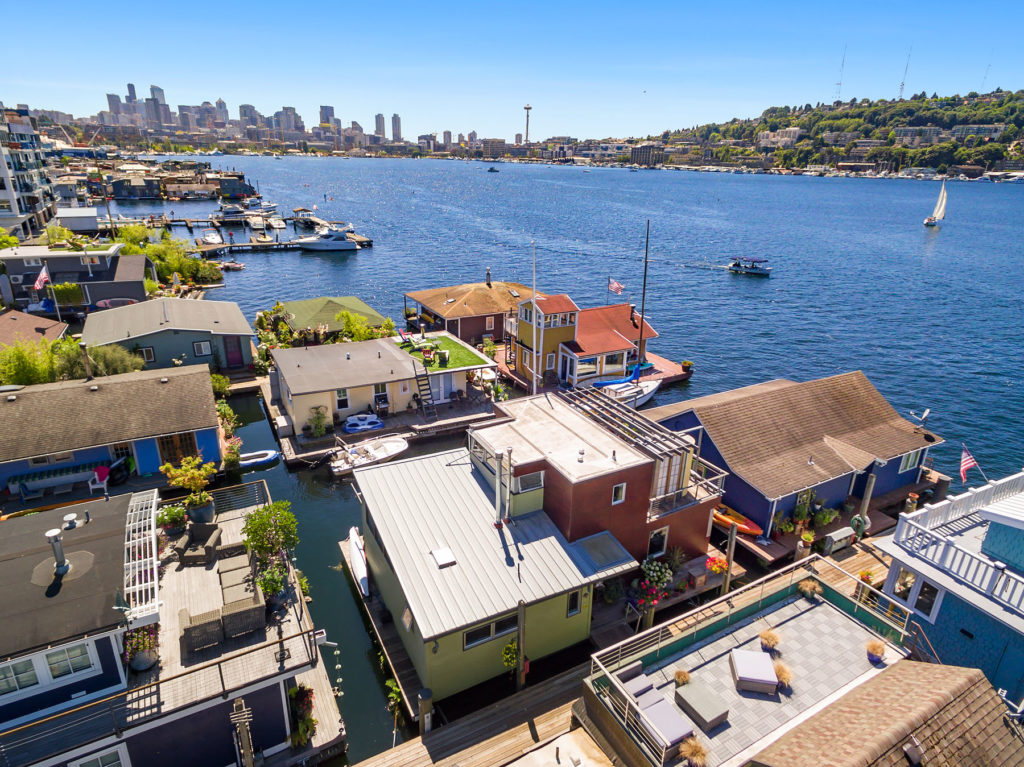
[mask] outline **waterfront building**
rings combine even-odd
[[[64,336],[68,328],[67,324],[59,321],[36,316],[13,309],[0,310],[0,348],[23,342],[33,342],[41,340],[54,341],[58,340]]]
[[[658,767],[689,764],[686,755],[696,744],[712,764],[749,767],[817,767],[823,763],[875,767],[906,765],[1016,764],[1024,760],[1024,743],[1018,729],[1007,723],[1007,709],[978,669],[939,664],[921,653],[913,633],[909,610],[816,555],[807,563],[802,562],[595,653],[573,716],[615,763],[633,767]],[[763,649],[761,633],[771,630],[778,641],[774,652]],[[877,642],[881,657],[871,659],[865,647]],[[816,587],[818,594],[809,600],[800,595],[799,589]]]
[[[178,298],[158,298],[87,315],[81,338],[90,347],[117,344],[143,357],[147,369],[200,364],[218,370],[238,370],[247,368],[253,363],[254,351],[252,340],[253,331],[236,303],[228,301],[197,301]]]
[[[944,441],[937,435],[899,416],[862,372],[857,371],[801,383],[780,379],[648,410],[648,416],[672,430],[704,428],[699,455],[730,472],[725,484],[724,503],[755,522],[769,535],[779,521],[811,511],[812,506],[844,511],[843,524],[850,524],[852,511],[861,511],[870,518],[874,533],[895,521],[884,512],[897,513],[911,493],[944,492],[950,480],[927,467],[928,450]],[[741,545],[754,541],[752,536],[740,534]]]
[[[46,246],[20,246],[0,251],[0,262],[6,267],[6,276],[0,277],[0,296],[8,282],[12,300],[23,306],[35,307],[50,294],[45,286],[39,290],[34,287],[44,264],[52,283],[75,283],[82,287],[82,304],[90,306],[103,299],[131,299],[142,301],[146,299],[147,293],[144,282],[146,278],[156,280],[155,268],[149,258],[143,255],[121,255],[122,243],[111,243],[103,250],[91,249],[84,255],[79,251],[52,249]]]
[[[286,323],[294,334],[305,331],[319,332],[320,337],[324,339],[336,337],[344,328],[344,321],[336,318],[341,312],[346,311],[364,320],[369,327],[379,329],[387,319],[356,296],[323,296],[295,301],[282,302],[283,314]]]
[[[57,224],[74,233],[95,235],[99,232],[98,214],[97,207],[58,207],[56,211]],[[71,199],[77,202],[76,198]]]
[[[490,473],[463,448],[354,471],[361,506],[363,538],[372,587],[387,608],[421,685],[438,701],[509,671],[502,654],[512,641],[531,662],[588,640],[595,583],[635,569],[637,563],[607,531],[569,544],[543,511],[503,505],[502,497],[489,489]]]
[[[400,116],[396,113],[394,113],[391,118],[392,130],[392,140],[396,142],[402,141],[401,120]]]
[[[285,564],[286,593],[268,621],[267,596],[252,582],[253,570],[240,532],[245,515],[271,501],[264,483],[253,483],[214,493],[216,544],[179,554],[176,562],[158,549],[156,518],[162,502],[156,490],[126,493],[0,521],[0,571],[7,594],[0,615],[6,629],[0,642],[4,662],[0,669],[0,748],[9,767],[82,767],[142,765],[164,767],[185,764],[207,767],[238,763],[238,743],[259,763],[291,748],[290,736],[297,721],[288,692],[300,682],[314,688],[318,732],[309,745],[286,755],[305,760],[321,747],[338,748],[341,720],[317,648],[316,630],[302,600],[294,569]],[[137,653],[141,635],[148,649]],[[123,414],[126,399],[114,405]]]
[[[651,167],[665,163],[665,152],[663,147],[655,144],[644,144],[630,148],[630,163],[647,167]]]
[[[375,116],[375,129],[374,134],[379,137],[383,138],[386,134],[385,127],[385,119],[384,114],[378,112]]]
[[[350,416],[374,411],[382,417],[422,409],[425,414],[439,405],[449,403],[464,396],[467,390],[467,377],[497,367],[493,361],[447,333],[436,333],[416,342],[435,344],[448,355],[448,364],[442,365],[436,361],[424,368],[423,353],[410,344],[399,344],[397,338],[383,338],[351,343],[276,349],[271,351],[275,364],[273,384],[279,392],[284,411],[293,428],[299,432],[319,411],[329,416],[328,421],[343,422]]]
[[[1011,706],[1018,710],[1024,701],[1024,471],[900,515],[894,534],[874,541],[876,545],[894,559],[882,591],[914,613],[937,656],[945,663],[978,666]]]
[[[38,135],[33,126],[27,110],[0,109],[0,231],[9,232],[20,239],[28,238],[42,231],[55,214],[56,200],[43,170],[43,154]]]
[[[94,468],[124,458],[130,458],[138,475],[155,474],[163,463],[178,463],[184,456],[199,455],[207,462],[220,463],[221,451],[217,414],[208,369],[192,367],[179,369],[149,370],[85,380],[74,380],[20,387],[8,393],[4,405],[4,427],[0,442],[0,487],[6,487],[11,496],[25,499],[76,492],[93,477]]]
[[[504,139],[499,139],[493,138],[491,139],[482,139],[480,143],[483,153],[484,158],[498,159],[504,156],[506,152],[506,143]]]
[[[725,472],[696,455],[701,428],[683,434],[670,431],[592,388],[565,393],[547,394],[495,403],[499,422],[474,427],[469,434],[470,452],[493,486],[495,475],[513,512],[544,510],[569,542],[584,539],[606,530],[638,561],[666,554],[671,549],[677,549],[703,573],[709,550],[709,519],[721,496]]]
[[[405,316],[409,332],[417,332],[422,328],[428,331],[444,330],[472,345],[482,343],[488,339],[499,342],[505,339],[510,320],[515,317],[519,304],[523,299],[532,297],[532,290],[517,282],[492,281],[488,268],[485,281],[409,292],[405,293]],[[418,305],[418,309],[409,307],[410,300]]]

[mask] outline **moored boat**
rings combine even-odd
[[[218,267],[223,271],[241,271],[245,269],[245,263],[234,261],[226,261],[218,264]]]
[[[203,229],[201,233],[201,240],[204,244],[211,245],[221,245],[224,241],[222,236],[218,230],[214,228]]]
[[[604,393],[621,403],[633,408],[638,408],[647,403],[654,395],[660,386],[661,380],[638,381],[640,380],[609,385],[601,389]]]
[[[266,223],[269,228],[274,229],[282,229],[286,228],[285,222],[280,216],[274,215],[267,219]]]
[[[273,464],[278,460],[280,454],[277,450],[268,449],[239,455],[239,467],[244,470],[256,468]]]
[[[351,445],[339,452],[330,464],[331,472],[335,477],[349,475],[354,469],[385,462],[406,451],[409,446],[408,441],[401,437],[395,436],[386,436],[367,440]]]
[[[343,430],[347,433],[357,433],[367,431],[382,429],[385,423],[375,414],[370,413],[350,416],[347,418]]]
[[[290,243],[305,250],[318,251],[351,251],[358,250],[358,245],[347,238],[347,233],[343,230],[332,227],[318,229],[315,235],[295,239]]]

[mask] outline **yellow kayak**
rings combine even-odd
[[[734,521],[737,525],[738,532],[757,536],[763,534],[763,529],[751,520],[728,506],[720,505],[713,513],[714,522],[728,529]]]

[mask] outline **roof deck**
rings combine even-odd
[[[686,763],[650,733],[657,729],[616,674],[640,660],[644,673],[658,694],[675,707],[675,670],[688,670],[691,682],[711,688],[729,710],[726,721],[705,731],[694,722],[694,735],[708,750],[711,767],[729,767],[742,764],[793,726],[908,654],[903,646],[909,612],[877,592],[826,560],[816,556],[749,585],[668,623],[652,628],[592,656],[592,672],[583,685],[590,718],[602,729],[619,728],[618,734],[605,732],[611,742],[628,743],[627,747],[654,766]],[[770,627],[781,637],[777,656],[793,671],[792,685],[770,694],[736,690],[730,667],[731,650],[761,651],[759,633]],[[867,641],[881,637],[887,641],[886,659],[881,665],[868,662],[864,646]],[[811,578],[823,588],[821,596],[810,601],[799,595],[797,584]]]

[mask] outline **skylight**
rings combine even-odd
[[[447,547],[442,547],[432,551],[431,554],[438,568],[442,569],[456,564],[456,560],[452,551]]]

